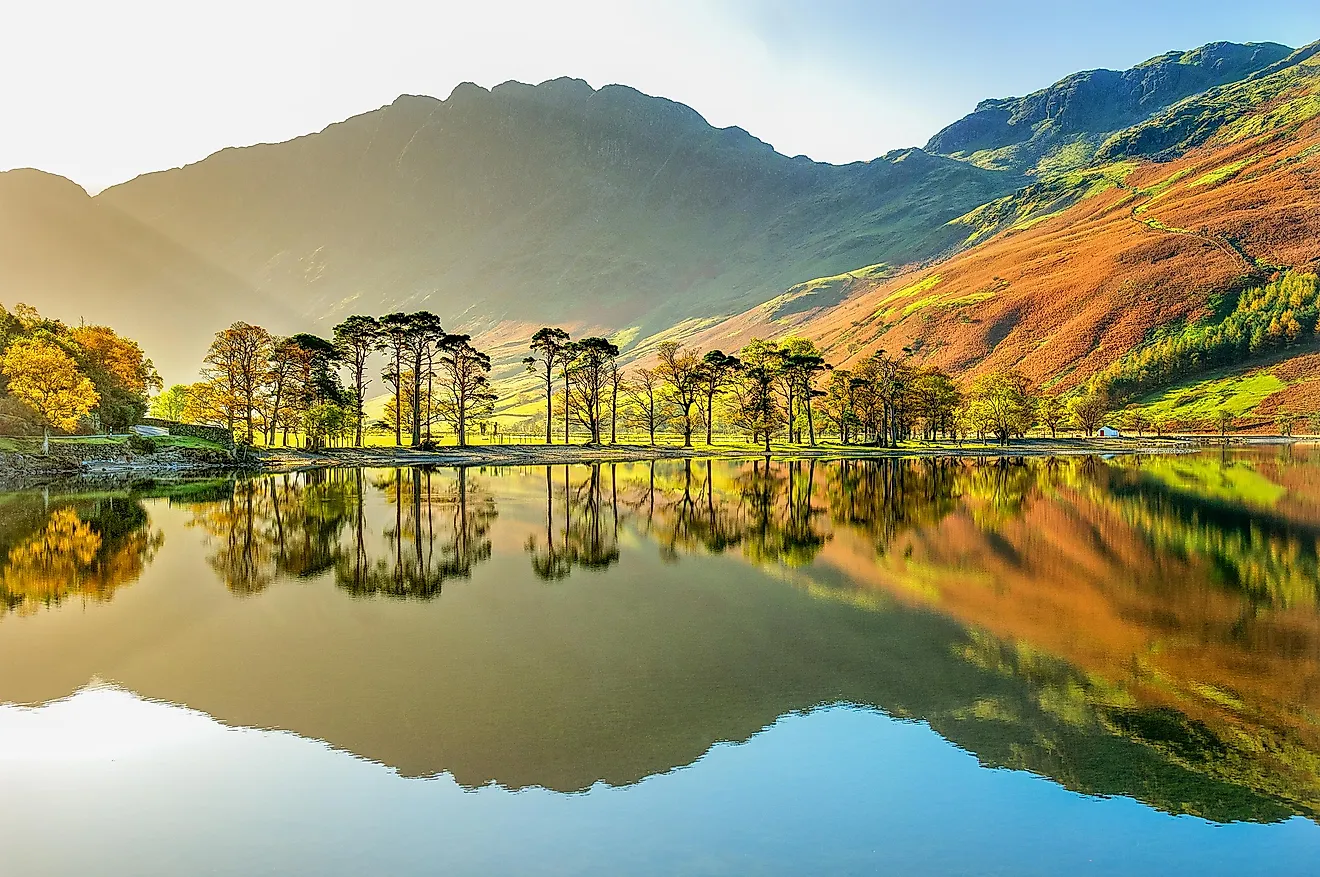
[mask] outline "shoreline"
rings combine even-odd
[[[974,459],[1186,454],[1225,446],[1217,439],[1201,435],[1155,438],[1032,438],[1016,440],[1006,444],[931,442],[895,448],[827,443],[814,446],[773,445],[770,454],[750,445],[640,445],[522,444],[445,447],[431,452],[392,446],[326,449],[314,451],[292,448],[258,449],[243,459],[211,452],[158,454],[64,455],[0,454],[0,489],[19,489],[68,480],[139,481],[179,479],[212,476],[272,474],[342,467],[358,468],[580,465],[694,459],[753,460],[933,459],[948,458]],[[1229,449],[1316,443],[1315,437],[1238,436],[1227,443]]]
[[[1019,439],[1006,445],[940,442],[894,448],[859,445],[773,446],[769,454],[750,446],[695,445],[689,448],[673,445],[545,445],[483,445],[425,451],[393,446],[312,450],[289,449],[260,450],[261,470],[278,472],[337,467],[385,468],[420,465],[453,466],[528,466],[634,462],[677,459],[756,459],[797,460],[963,458],[980,458],[1184,454],[1223,446],[1221,442],[1197,437],[1135,438],[1102,438]],[[1303,439],[1275,437],[1240,437],[1229,440],[1227,447],[1278,446],[1308,443]]]

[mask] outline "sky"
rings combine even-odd
[[[867,160],[895,148],[918,145],[986,98],[1025,94],[1077,70],[1105,67],[1121,69],[1168,50],[1192,48],[1214,40],[1273,41],[1298,46],[1320,39],[1320,4],[1312,0],[1233,2],[1214,0],[1108,0],[1104,4],[1032,0],[801,0],[494,0],[411,2],[126,0],[86,2],[47,1],[7,5],[0,60],[0,168],[35,167],[69,177],[93,192],[139,174],[192,162],[227,146],[284,140],[388,103],[403,92],[444,97],[463,80],[489,87],[510,79],[533,83],[569,74],[597,86],[622,83],[691,105],[716,126],[739,125],[784,152],[832,162]]]

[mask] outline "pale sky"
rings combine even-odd
[[[867,160],[894,148],[920,144],[985,98],[1027,93],[1081,68],[1126,67],[1169,49],[1188,49],[1213,40],[1274,41],[1298,46],[1320,38],[1320,3],[1261,0],[1248,4],[1215,0],[1108,0],[1104,4],[1021,0],[991,2],[912,0],[638,0],[485,0],[481,2],[295,2],[87,1],[6,4],[0,56],[0,168],[33,166],[70,177],[92,191],[152,170],[194,162],[225,146],[284,140],[388,103],[403,92],[445,97],[462,80],[489,86],[511,79],[533,82],[570,74],[598,86],[618,82],[689,104],[717,126],[739,125],[789,155],[801,153],[823,161]]]

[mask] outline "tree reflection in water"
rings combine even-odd
[[[351,554],[342,552],[335,572],[338,585],[357,595],[375,594],[428,599],[439,595],[446,580],[470,577],[474,566],[490,559],[492,552],[490,528],[497,515],[494,499],[465,467],[440,474],[432,468],[414,468],[406,470],[398,469],[375,482],[395,511],[393,523],[382,531],[389,552],[372,559],[363,521],[362,503],[358,501]]]
[[[7,503],[0,533],[0,557],[5,558],[0,574],[0,616],[11,610],[23,616],[78,596],[102,602],[111,599],[117,589],[136,581],[164,542],[163,532],[153,529],[143,504],[133,497],[53,498],[43,494],[13,494]]]
[[[620,560],[618,537],[620,518],[617,488],[617,464],[609,464],[609,484],[607,489],[601,463],[582,467],[562,466],[562,485],[556,485],[553,467],[545,466],[546,504],[544,535],[530,534],[524,547],[530,555],[533,572],[541,579],[551,581],[566,579],[575,567],[596,570],[606,570]],[[586,469],[580,477],[574,478],[573,468]]]
[[[466,469],[446,470],[415,468],[376,473],[345,469],[309,471],[236,482],[227,498],[196,505],[192,524],[205,532],[214,549],[207,560],[232,592],[242,595],[260,592],[281,576],[309,578],[333,571],[337,585],[354,594],[428,598],[438,596],[446,579],[469,577],[474,566],[491,558],[490,526],[497,514],[494,499]],[[378,532],[366,507],[370,495],[382,496],[390,510]]]
[[[1320,468],[1302,449],[1284,454],[1097,459],[875,459],[834,461],[690,460],[536,468],[500,477],[501,489],[515,507],[506,557],[545,581],[619,567],[623,545],[636,545],[623,568],[635,576],[641,551],[675,564],[692,555],[727,555],[767,569],[790,568],[813,602],[778,603],[785,592],[752,575],[735,582],[749,607],[776,621],[739,627],[725,618],[685,641],[690,625],[648,622],[649,653],[636,629],[625,639],[629,655],[667,667],[674,652],[714,643],[703,667],[718,667],[720,690],[747,693],[746,728],[757,729],[783,711],[840,699],[917,717],[988,764],[1036,771],[1082,792],[1132,795],[1167,810],[1228,820],[1320,812]],[[320,577],[356,595],[428,598],[491,559],[496,504],[479,469],[303,472],[233,483],[189,503],[216,573],[235,594],[253,594],[278,579]],[[32,494],[11,498],[0,530],[2,607],[26,611],[80,592],[101,600],[138,573],[160,544],[138,500],[44,500]],[[601,590],[576,581],[553,595],[564,629],[601,647],[587,678],[621,662],[596,636]],[[618,619],[649,605],[657,618],[683,619],[688,591],[663,592],[658,574],[639,591],[608,589]],[[733,567],[693,562],[681,578],[722,588]],[[663,702],[691,710],[683,731],[709,720],[704,704],[677,691]],[[626,669],[606,688],[635,694],[637,715],[655,698],[648,687],[632,693]],[[525,739],[537,743],[544,711],[536,700]],[[486,688],[504,697],[518,685],[513,674]],[[519,594],[532,603],[543,590],[523,580]],[[779,658],[773,684],[758,677]]]

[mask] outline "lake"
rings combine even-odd
[[[1315,874],[1320,857],[1320,450],[1299,446],[1180,456],[990,460],[692,461],[494,469],[329,470],[252,478],[21,491],[0,495],[0,872],[6,875],[719,874]]]

